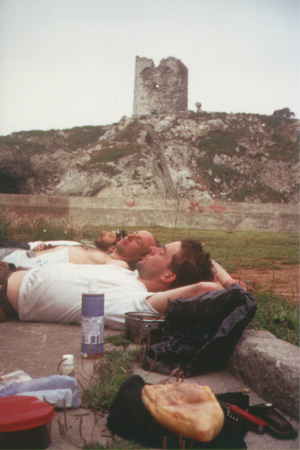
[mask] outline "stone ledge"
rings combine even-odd
[[[298,347],[275,337],[274,335],[266,331],[245,330],[234,351],[228,361],[226,369],[254,389],[257,394],[261,396],[267,401],[293,417],[299,418],[299,381],[300,353]]]

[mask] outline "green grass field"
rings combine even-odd
[[[299,264],[299,235],[288,233],[250,232],[212,231],[188,229],[146,228],[150,231],[159,239],[162,244],[187,237],[199,239],[209,253],[230,271],[236,270],[240,267],[248,268],[259,267],[278,268],[277,263],[286,264]]]

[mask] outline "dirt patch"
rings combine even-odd
[[[243,281],[249,286],[253,286],[258,285],[259,289],[264,290],[271,291],[292,302],[299,302],[300,284],[300,274],[298,265],[280,265],[280,269],[275,270],[271,269],[262,268],[244,269],[242,268],[235,272],[240,278]]]

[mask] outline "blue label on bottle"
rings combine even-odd
[[[96,317],[103,316],[104,314],[104,295],[102,294],[82,294],[82,316],[89,317]]]
[[[84,357],[101,355],[104,350],[104,294],[82,294],[82,309],[81,332],[81,355]]]

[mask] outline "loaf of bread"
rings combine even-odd
[[[184,438],[192,438],[204,442],[209,442],[217,436],[223,427],[224,421],[224,413],[215,396],[208,386],[201,386],[196,383],[182,382],[175,382],[170,384],[160,385],[144,385],[142,392],[142,400],[145,406],[152,416],[160,425]]]

